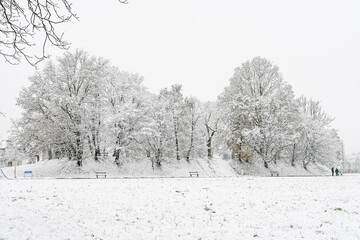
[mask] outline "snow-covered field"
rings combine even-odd
[[[348,175],[341,177],[302,177],[286,178],[278,177],[184,178],[124,179],[40,179],[12,180],[0,179],[0,239],[47,239],[176,239],[347,239],[360,239],[360,175]]]

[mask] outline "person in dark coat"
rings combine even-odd
[[[332,176],[334,176],[334,167],[331,168]]]
[[[339,176],[339,171],[337,167],[335,170],[336,176]]]

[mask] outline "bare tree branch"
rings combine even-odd
[[[49,57],[46,53],[46,48],[49,44],[61,49],[68,50],[70,43],[63,39],[63,33],[57,32],[57,26],[78,18],[76,14],[72,10],[72,4],[67,0],[0,0],[0,54],[7,63],[14,64],[19,64],[23,58],[31,65],[34,66],[38,63]],[[39,54],[37,53],[35,36],[42,36],[42,48]],[[127,4],[128,0],[119,0],[120,3]]]

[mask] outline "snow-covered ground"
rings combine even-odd
[[[248,177],[214,178],[97,179],[24,179],[14,180],[0,179],[0,239],[16,240],[27,239],[139,239],[312,239],[360,239],[360,175],[349,175],[340,177]]]
[[[123,165],[119,167],[110,160],[101,162],[97,162],[88,159],[84,160],[82,167],[76,166],[76,162],[65,159],[58,159],[42,161],[35,164],[31,164],[21,165],[16,167],[16,174],[17,178],[24,178],[24,171],[32,171],[34,177],[39,178],[70,178],[74,177],[79,178],[95,178],[95,173],[93,172],[99,170],[107,172],[108,177],[112,178],[121,177],[149,177],[153,176],[180,177],[185,177],[189,176],[189,171],[198,171],[201,176],[235,176],[237,175],[235,171],[230,165],[228,161],[217,158],[212,160],[210,164],[207,159],[196,159],[189,162],[183,160],[179,161],[175,160],[170,162],[164,162],[160,168],[158,167],[152,168],[150,160],[129,160]],[[14,178],[14,167],[1,168],[8,178]]]
[[[109,178],[134,177],[150,177],[154,176],[161,177],[189,177],[189,171],[198,171],[201,177],[234,177],[242,174],[257,176],[270,176],[270,171],[275,170],[279,172],[280,176],[305,175],[327,175],[331,174],[330,169],[314,164],[308,166],[309,171],[305,170],[299,163],[294,168],[288,162],[281,162],[277,164],[270,163],[268,169],[264,167],[263,163],[260,161],[252,163],[242,163],[232,160],[224,160],[218,157],[211,160],[201,158],[197,159],[193,159],[189,162],[183,160],[179,161],[175,160],[163,162],[161,167],[152,168],[150,160],[147,159],[129,160],[126,163],[119,167],[110,159],[99,163],[89,159],[84,160],[82,167],[76,166],[76,162],[65,159],[61,159],[47,160],[32,164],[21,165],[16,167],[16,174],[17,178],[24,178],[24,171],[32,171],[34,178],[95,178],[94,171],[99,170],[106,171]],[[14,167],[7,167],[2,169],[5,175],[9,178],[14,178]]]

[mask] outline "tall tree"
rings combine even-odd
[[[201,102],[194,97],[185,97],[184,101],[183,124],[183,129],[182,133],[183,137],[182,139],[183,141],[182,146],[183,144],[183,152],[184,158],[188,161],[190,161],[190,157],[201,154],[204,148],[204,141],[202,127],[200,120],[202,116],[201,107]]]
[[[216,103],[210,102],[206,102],[204,105],[204,124],[206,131],[206,141],[207,155],[208,159],[212,159],[213,155],[213,140],[215,136],[216,132],[217,134],[219,130],[219,123],[221,118],[220,113],[220,109],[217,108]]]
[[[32,129],[40,123],[50,127],[45,129],[39,129],[38,137],[45,143],[59,145],[66,150],[70,158],[76,159],[78,165],[81,166],[84,155],[84,146],[92,124],[97,123],[93,117],[93,106],[99,90],[101,81],[106,78],[109,66],[108,61],[98,58],[88,56],[86,52],[78,50],[74,53],[65,53],[63,57],[58,59],[56,64],[49,62],[42,72],[37,72],[34,76],[30,78],[31,85],[22,91],[17,104],[25,110],[22,120],[23,130]],[[38,120],[42,121],[36,122]]]
[[[126,72],[122,72],[115,68],[112,68],[112,77],[107,80],[105,96],[107,100],[108,109],[107,118],[107,128],[110,132],[111,140],[114,151],[113,154],[115,158],[115,163],[119,165],[121,164],[121,157],[125,156],[129,153],[134,153],[140,151],[141,132],[146,120],[145,116],[146,116],[148,109],[148,103],[146,102],[148,95],[143,85],[142,84],[143,78],[136,74],[131,74]]]
[[[142,144],[146,151],[147,155],[150,159],[152,163],[152,168],[156,167],[161,167],[161,163],[165,160],[166,157],[171,157],[173,152],[173,146],[172,142],[173,138],[173,128],[171,118],[168,117],[169,114],[167,108],[168,102],[164,98],[160,96],[152,95],[149,99],[150,102],[148,114],[144,117],[146,118],[146,122],[145,126],[142,131]]]
[[[277,66],[272,64],[268,59],[257,57],[248,62],[243,63],[241,67],[236,68],[233,76],[230,80],[230,85],[220,97],[220,103],[225,113],[224,119],[228,126],[227,130],[228,134],[227,138],[229,146],[235,151],[241,161],[243,148],[249,148],[257,154],[262,160],[266,168],[269,162],[276,162],[279,157],[280,153],[289,143],[290,135],[286,128],[287,124],[291,119],[291,113],[293,108],[294,96],[290,85],[284,82]]]
[[[180,136],[181,132],[180,131],[181,127],[184,108],[183,109],[184,104],[184,102],[183,104],[184,98],[182,92],[182,86],[180,85],[172,85],[170,91],[166,88],[161,90],[160,95],[167,103],[167,110],[171,113],[171,117],[173,126],[173,135],[175,150],[176,159],[180,161]]]
[[[329,166],[331,162],[336,162],[340,151],[342,151],[342,143],[335,130],[332,129],[330,125],[334,119],[327,115],[322,109],[319,101],[314,101],[303,96],[298,99],[301,123],[299,130],[300,134],[297,144],[300,151],[299,154],[302,160],[302,165],[306,170],[309,163],[317,161]]]

